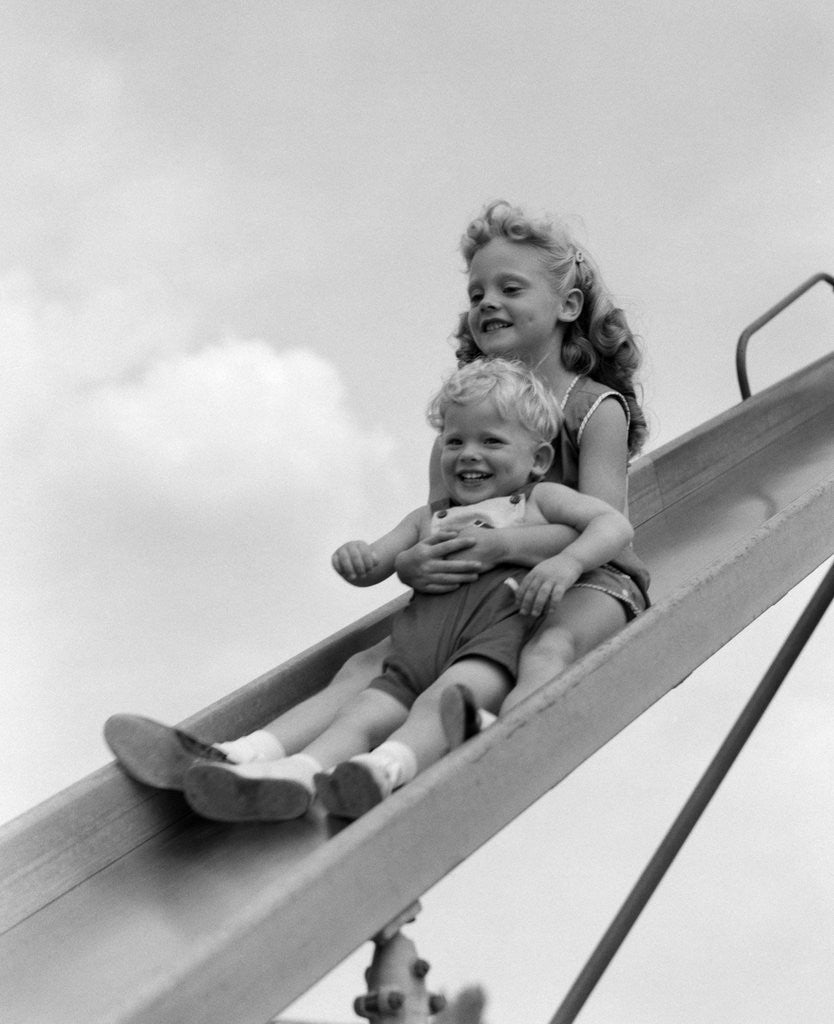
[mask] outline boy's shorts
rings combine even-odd
[[[535,622],[518,614],[515,604],[515,593],[505,582],[509,577],[518,581],[529,571],[523,568],[508,566],[485,572],[474,582],[447,594],[435,595],[414,594],[407,607],[396,615],[392,624],[392,653],[383,664],[383,673],[370,683],[369,687],[389,694],[408,708],[453,663],[465,657],[482,657],[504,667],[515,681],[520,652]]]
[[[414,594],[407,607],[395,616],[392,626],[392,653],[383,664],[383,671],[368,687],[387,693],[408,708],[450,665],[464,657],[482,657],[504,667],[515,682],[521,649],[529,638],[546,620],[546,615],[533,619],[518,614],[515,603],[515,593],[505,582],[509,577],[520,582],[528,572],[527,568],[507,566],[485,573],[476,581],[448,594],[436,595]],[[573,587],[593,589],[611,596],[621,604],[629,622],[649,605],[645,592],[631,576],[609,563],[582,575]]]

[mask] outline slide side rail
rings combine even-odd
[[[834,276],[821,272],[814,275],[796,288],[747,327],[739,337],[736,350],[736,368],[741,396],[744,401],[751,396],[746,364],[746,352],[750,337],[816,284],[821,281],[825,281],[834,288]]]

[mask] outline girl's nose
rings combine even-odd
[[[480,303],[481,310],[496,309],[498,304],[494,297],[490,294],[485,294]]]

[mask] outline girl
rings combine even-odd
[[[481,217],[470,223],[461,245],[468,271],[469,310],[460,318],[458,360],[463,364],[484,356],[513,355],[531,367],[557,398],[565,420],[555,444],[557,455],[547,477],[602,499],[627,514],[627,472],[629,460],[638,453],[646,434],[646,421],[636,397],[634,378],[641,357],[623,312],[615,306],[594,263],[562,227],[530,218],[501,200],[487,207]],[[630,547],[622,556],[584,577],[560,602],[549,607],[544,621],[522,651],[518,682],[501,708],[507,710],[620,628],[648,604],[649,573]],[[466,553],[486,565],[519,559],[519,551],[503,556],[481,536]],[[545,558],[531,569],[531,576],[547,578],[551,561]]]
[[[357,540],[338,548],[332,565],[350,583],[369,586],[393,574],[396,556],[441,524],[453,522],[462,528],[501,533],[506,528],[525,529],[531,524],[565,523],[576,537],[550,564],[547,576],[534,577],[518,566],[496,569],[446,594],[417,594],[392,623],[392,650],[380,675],[338,712],[332,724],[300,753],[266,764],[228,765],[202,762],[186,772],[184,790],[190,805],[204,816],[226,820],[286,820],[306,813],[318,787],[329,811],[356,818],[449,750],[439,711],[444,693],[456,686],[493,711],[505,700],[516,674],[518,653],[536,616],[551,602],[557,602],[588,571],[617,555],[631,540],[633,530],[624,515],[603,502],[553,482],[540,482],[554,457],[551,440],[558,432],[560,416],[552,395],[522,363],[495,359],[475,361],[456,371],[433,400],[429,419],[440,432],[439,471],[448,499],[415,510],[373,545]],[[520,615],[508,581],[513,581],[531,616]],[[323,771],[350,757],[331,775]]]
[[[469,275],[469,310],[462,315],[458,330],[460,366],[485,356],[509,355],[530,365],[558,399],[565,421],[555,444],[556,456],[547,477],[627,511],[627,465],[640,448],[647,427],[635,394],[634,378],[640,354],[622,311],[616,308],[593,262],[561,226],[532,218],[501,200],[490,205],[469,226],[460,243]],[[184,772],[196,757],[240,763],[276,759],[303,749],[332,722],[339,708],[378,674],[390,644],[387,640],[349,660],[327,688],[251,735],[210,746],[161,724],[131,715],[114,715],[105,725],[105,738],[126,769],[140,781],[167,788],[182,788]],[[594,573],[552,610],[522,651],[518,681],[503,704],[507,709],[593,646],[610,635],[647,604],[648,573],[631,551],[614,563]],[[562,550],[574,535],[565,527],[555,525],[496,531],[444,531],[428,537],[397,557],[396,569],[403,582],[418,591],[431,594],[448,593],[502,562],[526,566],[546,581],[549,558]],[[436,447],[430,463],[431,500],[444,496]],[[450,706],[448,721],[465,720],[466,693],[462,693],[457,716]]]

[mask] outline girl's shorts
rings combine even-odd
[[[582,575],[573,586],[577,588],[586,588],[600,591],[616,599],[623,605],[628,621],[632,620],[647,607],[647,601],[643,591],[632,577],[610,564],[606,564]]]

